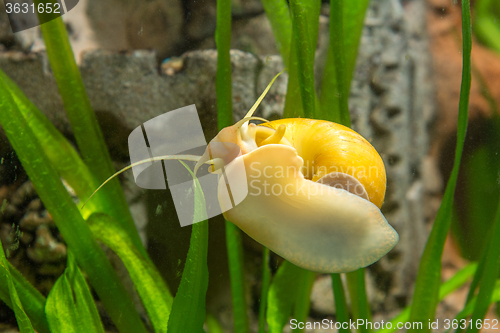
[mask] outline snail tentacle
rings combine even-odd
[[[164,155],[162,156],[152,157],[147,159],[141,160],[131,164],[118,171],[102,183],[90,196],[83,204],[80,209],[83,209],[88,202],[100,189],[110,181],[119,175],[128,170],[136,166],[147,163],[155,162],[163,160],[182,160],[193,161],[198,162],[202,156],[190,155]],[[209,161],[207,163],[211,164],[213,162]]]
[[[286,126],[282,125],[280,125],[276,131],[270,136],[264,140],[262,141],[260,145],[275,144],[279,144],[283,138],[285,134],[286,128]]]
[[[287,69],[285,68],[274,77],[268,85],[264,91],[257,100],[252,107],[245,116],[244,118],[246,118],[251,117],[266,95],[270,89],[275,80]]]

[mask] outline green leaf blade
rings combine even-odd
[[[40,25],[50,64],[69,120],[83,160],[99,184],[115,172],[113,165],[87,94],[78,68],[76,64],[64,23],[60,17]],[[107,198],[113,198],[112,202],[117,209],[112,211],[133,240],[138,249],[146,256],[146,252],[143,248],[141,241],[128,208],[122,189],[117,179],[112,179],[103,191],[109,192]],[[39,13],[42,21],[46,13]],[[37,6],[40,0],[35,0]]]
[[[271,273],[269,265],[270,263],[270,250],[266,247],[264,247],[262,256],[263,260],[262,269],[262,287],[259,308],[259,333],[266,333],[266,314],[268,297],[269,293],[269,289],[271,281]]]
[[[472,323],[476,323],[484,318],[489,307],[490,306],[496,281],[500,273],[500,246],[497,245],[500,244],[500,202],[499,202],[496,216],[488,249],[488,251],[484,253],[485,259],[485,264],[484,269],[480,283],[479,292],[476,298],[474,309],[472,313]],[[479,331],[479,329],[475,324],[468,328],[468,332],[474,333]]]
[[[367,297],[365,283],[365,269],[361,268],[353,272],[346,273],[347,281],[351,303],[351,308],[354,321],[363,320],[365,324],[367,322],[371,322],[371,309],[370,309]],[[367,333],[372,331],[365,325],[363,325],[359,328],[359,332],[363,333]]]
[[[38,332],[43,333],[49,332],[48,324],[44,312],[44,308],[46,300],[44,296],[37,290],[8,262],[7,263],[8,269],[15,286],[17,293],[25,311],[30,319],[34,327]],[[0,298],[12,309],[12,304],[10,296],[10,290],[6,279],[0,279]],[[3,271],[2,275],[4,276],[8,273]]]
[[[459,271],[451,278],[447,281],[442,284],[439,291],[439,300],[443,300],[447,296],[461,287],[474,275],[478,268],[477,263],[470,263]],[[397,331],[397,323],[404,323],[409,321],[411,308],[412,307],[408,306],[401,311],[400,314],[393,318],[390,322],[392,328],[386,328],[376,331],[379,333],[388,333]]]
[[[476,305],[478,295],[471,298],[471,299],[462,310],[455,318],[458,321],[464,320],[468,317],[472,315]],[[500,302],[500,280],[497,280],[495,286],[494,290],[492,291],[490,301],[490,305],[494,303]],[[451,331],[452,330],[448,330],[447,332]],[[490,327],[493,326],[492,324]],[[471,322],[474,323],[474,321]],[[471,320],[473,319],[468,319]],[[461,330],[456,330],[459,331]]]
[[[321,89],[321,107],[323,119],[329,120],[350,127],[350,119],[348,105],[348,100],[351,83],[355,67],[359,43],[364,23],[364,19],[369,0],[354,1],[330,0],[330,40]]]
[[[272,30],[276,41],[277,47],[282,57],[286,69],[290,65],[288,64],[290,55],[291,42],[292,36],[292,25],[288,5],[285,0],[262,0],[265,12],[270,21]]]
[[[410,318],[411,322],[423,322],[423,331],[427,333],[430,329],[427,324],[429,320],[433,321],[439,297],[439,286],[441,275],[441,258],[443,251],[445,241],[450,227],[451,221],[452,205],[465,138],[468,118],[468,108],[471,83],[471,28],[470,5],[469,0],[462,0],[462,25],[463,47],[463,59],[462,82],[460,95],[457,131],[457,141],[454,164],[450,178],[447,184],[442,203],[439,209],[430,235],[423,254],[416,281],[414,296]]]
[[[295,50],[297,53],[297,65],[300,91],[305,118],[317,118],[315,105],[316,103],[315,97],[314,74],[314,62],[315,48],[316,44],[309,37],[318,30],[314,28],[318,25],[312,24],[313,20],[308,20],[312,14],[307,13],[317,8],[306,6],[301,0],[291,0],[290,5],[292,21],[293,36],[295,43]],[[317,17],[314,20],[319,20],[319,12]]]
[[[295,301],[293,316],[298,322],[306,322],[309,315],[310,307],[310,298],[313,285],[317,275],[316,273],[308,270],[303,270],[298,287],[297,293],[297,297]],[[293,332],[304,332],[304,329],[297,328]]]
[[[290,55],[290,59],[288,62],[288,70],[289,76],[283,118],[297,117],[318,118],[319,114],[319,101],[316,95],[314,84],[314,58],[318,37],[319,17],[321,6],[321,2],[317,1],[310,1],[296,0],[290,3],[292,23],[292,35]]]
[[[205,300],[208,283],[207,249],[208,247],[208,220],[206,212],[205,201],[203,193],[200,184],[186,164],[181,161],[182,164],[190,171],[193,176],[194,200],[195,204],[194,211],[194,221],[203,221],[193,224],[190,245],[180,284],[176,295],[173,301],[172,308],[168,323],[168,333],[202,332],[206,314],[205,307]]]
[[[217,48],[217,64],[216,79],[217,117],[219,130],[233,124],[232,96],[231,75],[230,42],[231,43],[231,0],[217,0],[217,21],[215,37]]]
[[[335,312],[337,322],[342,323],[346,322],[348,323],[350,319],[343,284],[339,273],[335,274],[331,274],[332,282],[332,288],[334,296]],[[340,327],[339,332],[345,333],[350,332],[350,328]]]
[[[130,299],[105,255],[92,236],[91,232],[73,202],[71,197],[67,192],[55,170],[50,164],[35,136],[24,119],[3,81],[0,77],[0,121],[8,138],[43,202],[53,219],[68,245],[72,249],[79,264],[87,273],[91,282],[117,326],[125,332],[144,332],[145,328],[138,315]]]
[[[16,286],[10,272],[9,264],[4,254],[3,247],[0,240],[0,275],[2,284],[7,283],[10,305],[14,311],[18,326],[21,333],[35,333],[33,327],[29,318],[24,309],[18,294]]]
[[[349,88],[353,77],[356,65],[357,54],[362,32],[364,25],[364,21],[367,10],[369,4],[369,0],[359,0],[355,1],[343,1],[343,21],[344,43],[344,48],[345,52],[344,56],[345,62],[345,73],[346,77],[344,82]]]
[[[218,126],[219,130],[232,125],[233,121],[231,73],[230,47],[231,37],[231,0],[217,0],[217,23],[215,36],[217,47],[216,93]],[[226,241],[233,308],[234,330],[240,333],[249,332],[249,326],[247,314],[247,305],[245,297],[243,250],[241,235],[241,231],[232,223],[225,221],[226,235]]]
[[[64,273],[58,279],[51,290],[47,299],[45,310],[51,331],[54,332],[86,332],[105,333],[96,307],[90,291],[84,277],[77,266],[71,251],[68,251],[68,263]]]
[[[156,332],[166,332],[169,317],[172,306],[173,298],[166,284],[154,265],[148,260],[147,260],[138,252],[129,236],[120,227],[117,221],[110,216],[101,213],[97,213],[90,216],[87,221],[96,239],[101,242],[115,252],[124,264],[148,314],[152,324]]]
[[[294,265],[285,260],[279,268],[272,282],[269,290],[267,312],[267,321],[269,329],[269,333],[278,333],[282,332],[283,328],[288,321],[291,314],[298,295],[298,285],[306,271]]]

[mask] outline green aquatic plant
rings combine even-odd
[[[205,296],[209,279],[207,265],[208,221],[193,224],[189,251],[178,291],[174,298],[141,244],[117,179],[110,180],[84,207],[75,205],[60,182],[60,176],[70,183],[83,203],[114,171],[72,54],[65,28],[60,17],[41,25],[52,69],[72,125],[81,156],[7,76],[0,71],[0,122],[27,172],[64,238],[70,251],[67,267],[46,300],[1,255],[0,262],[0,298],[14,310],[21,332],[77,332],[82,330],[84,320],[88,332],[102,330],[82,272],[86,275],[120,332],[147,332],[128,294],[96,241],[101,242],[114,251],[122,260],[142,301],[155,332],[201,332],[205,324],[210,332],[221,332],[220,325],[212,314],[205,312]],[[347,99],[364,17],[368,1],[331,0],[330,46],[319,99],[314,88],[313,62],[318,30],[320,2],[297,0],[262,0],[272,26],[278,47],[289,73],[285,117],[306,117],[333,121],[349,126],[350,122]],[[394,326],[380,330],[386,332],[395,331],[397,322],[423,322],[422,330],[429,331],[428,321],[433,320],[438,302],[449,293],[463,285],[474,275],[467,302],[456,319],[461,320],[471,316],[469,331],[477,331],[477,322],[483,318],[489,305],[500,299],[499,270],[500,214],[499,208],[485,249],[478,264],[472,263],[442,285],[440,279],[440,263],[444,243],[450,224],[453,196],[467,123],[468,98],[470,85],[470,6],[468,0],[462,0],[464,60],[455,165],[422,259],[412,304],[393,320]],[[310,304],[309,296],[316,273],[284,261],[273,276],[268,266],[270,251],[266,248],[263,252],[262,298],[259,307],[259,332],[281,332],[291,316],[301,323],[307,320]],[[232,126],[230,42],[231,22],[230,0],[218,0],[216,38],[218,53],[216,86],[219,130]],[[249,332],[248,303],[245,297],[244,272],[244,256],[239,228],[226,221],[226,236],[233,307],[235,332]],[[370,320],[371,312],[364,285],[364,268],[346,274],[347,288],[343,284],[340,273],[332,274],[337,320],[342,323],[352,320]],[[203,196],[199,186],[195,186],[195,219],[206,220]],[[349,309],[346,302],[347,291],[351,301]],[[358,329],[363,332],[372,330],[363,326]],[[341,327],[342,332],[350,331],[349,327]]]
[[[469,134],[464,146],[464,156],[460,169],[458,181],[460,186],[456,188],[457,197],[454,203],[454,210],[451,227],[452,233],[460,248],[461,254],[464,258],[477,261],[481,258],[485,245],[484,241],[490,233],[495,216],[495,211],[490,208],[495,206],[500,198],[500,189],[498,180],[500,167],[500,146],[496,143],[500,141],[500,110],[488,86],[480,72],[472,65],[472,75],[479,83],[483,97],[488,101],[490,111],[492,116],[488,118],[479,117],[470,125]]]
[[[217,60],[216,85],[216,95],[218,115],[218,129],[221,130],[226,127],[231,126],[233,122],[232,100],[231,77],[230,44],[231,40],[231,0],[217,0],[217,23],[215,35],[218,55]],[[247,314],[247,303],[245,297],[245,289],[243,249],[242,240],[240,231],[236,226],[225,220],[226,241],[233,308],[234,325],[235,331],[244,333],[249,331],[249,324]]]
[[[500,4],[494,0],[480,0],[475,2],[474,7],[474,15],[473,30],[476,37],[484,44],[497,52],[500,52]]]
[[[410,320],[424,324],[423,331],[429,331],[432,329],[427,325],[428,321],[433,321],[438,302],[439,290],[439,284],[441,280],[441,258],[443,251],[445,241],[448,234],[451,222],[451,216],[453,208],[453,199],[456,186],[465,138],[468,119],[469,97],[471,81],[471,49],[472,45],[471,36],[471,28],[470,5],[468,0],[462,1],[462,25],[463,47],[463,58],[462,81],[459,105],[459,110],[457,136],[457,141],[454,164],[451,176],[447,184],[444,196],[436,217],[420,263],[411,310]]]

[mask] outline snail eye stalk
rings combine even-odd
[[[271,135],[260,143],[260,147],[261,146],[269,144],[279,144],[282,140],[284,136],[286,130],[286,126],[284,125],[280,125],[276,131]]]

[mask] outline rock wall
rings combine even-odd
[[[428,127],[434,115],[432,82],[430,75],[430,57],[428,52],[425,19],[425,5],[423,1],[381,1],[371,1],[367,15],[358,55],[356,71],[351,89],[350,105],[353,127],[370,140],[381,154],[385,163],[388,179],[388,187],[386,197],[382,210],[387,219],[400,235],[399,244],[386,256],[369,268],[372,287],[372,302],[381,304],[387,311],[406,305],[410,300],[420,258],[427,236],[424,217],[423,196],[425,191],[424,180],[426,174],[423,163],[429,147]]]

